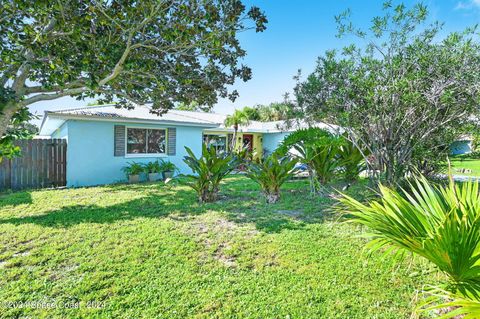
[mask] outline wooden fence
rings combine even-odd
[[[60,139],[39,139],[37,140],[20,140],[15,142],[22,150],[21,156],[9,160],[4,158],[0,165],[0,190],[5,190],[9,189],[16,190],[32,188],[45,188],[66,186],[66,164],[67,144],[66,140]]]

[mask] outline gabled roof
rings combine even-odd
[[[223,125],[227,115],[222,114],[201,112],[171,110],[164,114],[160,115],[152,113],[150,106],[138,105],[133,109],[118,108],[113,104],[109,105],[93,106],[53,111],[46,111],[43,120],[40,130],[40,135],[50,135],[67,120],[83,120],[110,121],[130,123],[162,124],[169,125],[178,125],[203,127],[208,130],[215,131],[224,131],[229,132],[234,130]],[[267,122],[251,121],[249,125],[239,127],[239,132],[265,133],[286,132],[310,126],[304,122],[297,122],[287,126],[284,121],[277,121]],[[328,125],[319,122],[316,126],[329,129]]]

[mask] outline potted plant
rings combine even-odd
[[[145,165],[145,171],[148,175],[148,180],[152,182],[157,181],[161,178],[161,174],[162,170],[161,171],[160,163],[157,161],[153,161],[155,162],[150,162]]]
[[[168,178],[172,178],[176,169],[176,167],[172,162],[168,161],[161,161],[160,166],[160,168],[163,174],[163,179],[165,180]]]
[[[130,162],[132,163],[127,163],[128,165],[122,168],[122,169],[127,176],[129,184],[130,183],[138,183],[140,180],[140,174],[144,172],[145,170],[144,165],[134,162]]]

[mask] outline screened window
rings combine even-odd
[[[127,154],[164,154],[166,151],[166,130],[160,129],[151,129],[131,128],[127,128]]]

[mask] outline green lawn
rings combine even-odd
[[[480,159],[476,158],[471,158],[463,156],[458,156],[451,158],[451,162],[453,171],[453,174],[471,176],[476,176],[480,177]],[[460,171],[463,169],[468,169],[472,171],[470,172],[464,172]]]
[[[332,204],[333,199],[309,196],[307,181],[287,182],[281,203],[267,206],[261,199],[257,186],[243,177],[231,177],[223,186],[222,198],[219,202],[202,206],[196,203],[194,192],[183,186],[168,186],[151,184],[110,186],[78,189],[33,191],[0,195],[0,317],[58,318],[70,317],[131,318],[409,318],[416,303],[416,292],[429,279],[418,273],[428,270],[425,264],[408,260],[398,265],[389,256],[385,260],[378,254],[368,257],[362,252],[365,240],[359,237],[363,230],[350,224],[340,223],[327,210]],[[362,185],[350,188],[350,193],[360,196]],[[38,302],[49,302],[43,309],[39,309]]]

